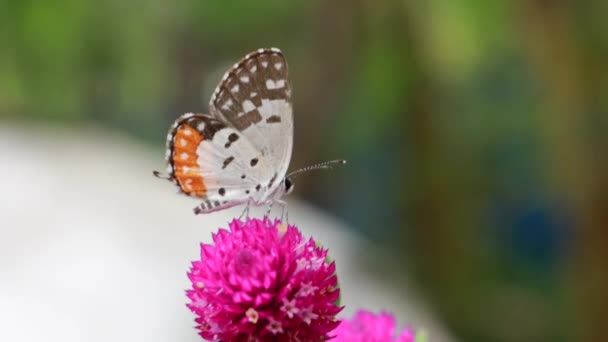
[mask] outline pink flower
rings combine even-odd
[[[230,230],[221,229],[212,236],[213,244],[201,244],[201,260],[193,262],[188,275],[194,287],[186,292],[191,301],[188,306],[197,316],[196,321],[202,338],[214,341],[301,341],[318,341],[328,338],[328,334],[340,324],[335,315],[343,308],[336,305],[339,294],[335,272],[335,264],[326,262],[327,250],[317,246],[313,239],[305,240],[297,227],[284,225],[277,220],[273,223],[266,219],[234,220],[230,225]]]
[[[360,310],[356,314],[352,320],[343,320],[341,323],[332,333],[336,337],[331,342],[341,342],[345,341],[354,342],[415,342],[415,332],[410,328],[404,329],[398,337],[394,340],[395,320],[392,314],[382,312],[377,315],[368,311]]]

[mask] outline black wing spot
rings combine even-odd
[[[279,123],[281,122],[281,118],[280,117],[276,115],[269,116],[266,120],[267,123]]]
[[[255,158],[251,159],[250,163],[251,167],[253,167],[257,165],[258,163],[258,158]]]
[[[225,147],[225,148],[229,148],[231,145],[231,144],[235,142],[239,139],[239,135],[235,133],[231,133],[228,137],[228,142],[226,142]]]
[[[222,169],[224,169],[235,159],[234,156],[229,156],[231,157],[226,158],[223,163]]]
[[[226,192],[225,188],[220,188],[218,191],[221,196],[224,196]]]
[[[246,177],[245,173],[244,175],[243,173],[241,176],[241,179],[245,179]]]
[[[268,187],[269,188],[271,188],[278,176],[278,175],[279,174],[275,173],[269,182]]]
[[[261,186],[259,183],[256,187],[256,191],[260,191],[261,187]]]
[[[246,190],[245,193],[248,194],[250,193],[250,190]]]

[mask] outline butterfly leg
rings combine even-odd
[[[266,217],[270,217],[270,215],[274,202],[275,201],[271,201],[269,204],[268,208],[265,215]]]
[[[281,222],[289,223],[288,222],[288,217],[287,202],[280,200],[274,200],[282,207]],[[285,219],[285,220],[282,219],[286,218]]]
[[[251,201],[249,200],[247,203],[245,208],[241,215],[239,216],[239,220],[243,218],[243,217],[248,218],[249,218],[249,213]]]

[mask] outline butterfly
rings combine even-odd
[[[243,204],[259,206],[269,204],[269,210],[275,202],[286,205],[280,198],[294,190],[293,175],[313,169],[324,169],[346,161],[338,160],[321,163],[287,174],[292,152],[294,126],[290,84],[286,59],[279,49],[270,48],[257,50],[248,54],[225,73],[222,80],[214,91],[209,104],[209,114],[187,113],[179,117],[172,125],[167,136],[166,149],[167,175],[154,171],[155,176],[166,179],[176,184],[181,192],[189,196],[201,199],[201,203],[193,209],[195,214],[209,213]]]

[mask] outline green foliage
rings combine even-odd
[[[416,342],[428,342],[428,337],[426,331],[422,330],[416,332],[415,341]]]

